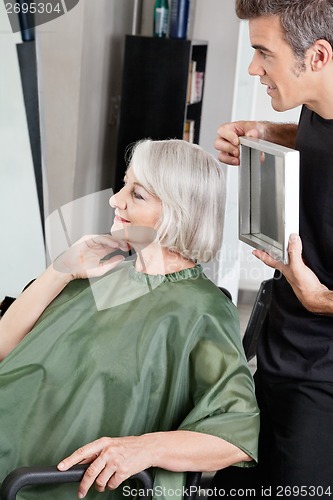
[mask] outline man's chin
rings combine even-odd
[[[271,99],[271,105],[274,110],[278,112],[283,112],[285,109],[280,105],[282,104],[275,101],[273,100],[275,99]]]
[[[293,106],[284,104],[277,100],[274,100],[274,98],[271,98],[271,105],[273,109],[277,112],[282,112],[287,111],[296,107],[297,107],[297,103]]]

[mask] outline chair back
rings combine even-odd
[[[243,345],[247,360],[249,361],[256,355],[258,340],[263,329],[266,320],[269,307],[271,302],[273,278],[262,282],[257,295],[245,332],[243,338]]]

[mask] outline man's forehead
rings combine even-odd
[[[249,32],[251,44],[254,48],[262,49],[267,50],[272,50],[277,41],[285,41],[283,29],[281,25],[280,18],[277,16],[263,16],[249,20]]]

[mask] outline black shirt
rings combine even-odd
[[[333,317],[316,315],[306,310],[299,301],[287,281],[276,272],[273,287],[272,303],[270,308],[267,331],[263,332],[259,340],[257,361],[259,373],[269,377],[274,377],[333,382]],[[296,147],[300,152],[300,234],[303,245],[303,257],[306,265],[310,267],[324,285],[333,291],[333,120],[326,120],[303,106],[297,133]]]

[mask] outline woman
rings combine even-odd
[[[94,482],[97,491],[116,488],[129,476],[149,467],[156,467],[155,484],[175,489],[182,485],[184,470],[214,471],[230,465],[249,466],[257,459],[258,413],[251,378],[242,349],[236,307],[206,276],[197,261],[205,262],[214,257],[221,243],[225,200],[225,183],[219,162],[199,147],[179,140],[161,141],[145,140],[134,147],[122,190],[109,200],[116,213],[110,236],[93,237],[73,246],[45,271],[10,308],[0,322],[0,406],[0,429],[7,429],[6,436],[0,430],[0,469],[2,478],[12,469],[18,466],[60,462],[58,468],[64,470],[79,462],[91,463],[79,487],[79,497],[95,498],[96,494],[90,487]],[[119,262],[124,258],[118,255],[109,259],[110,253],[117,248],[128,249],[128,245],[136,251],[135,262]],[[48,499],[64,499],[64,493],[54,488],[48,491]],[[103,276],[96,280],[80,280],[92,276]],[[24,499],[34,498],[27,489]],[[72,498],[70,484],[66,498]]]

